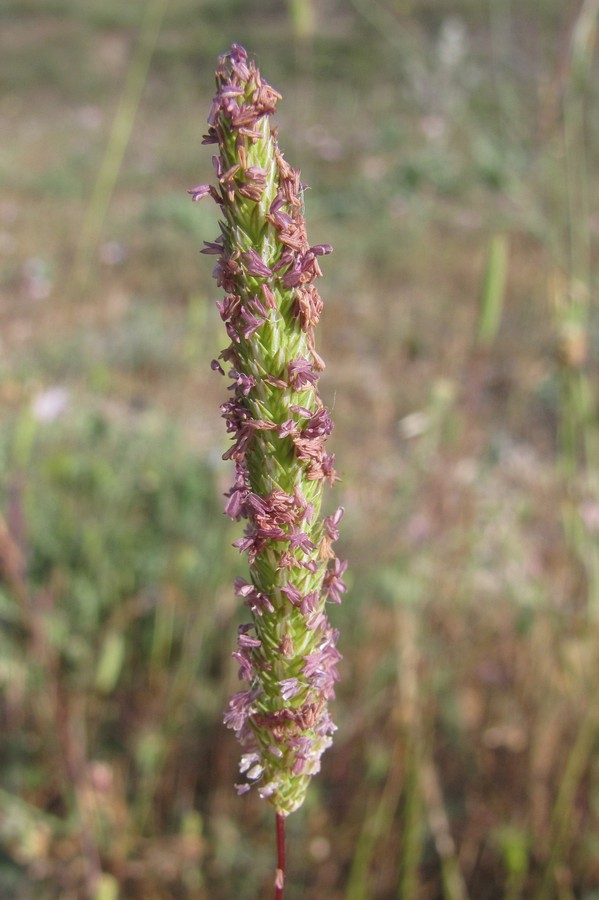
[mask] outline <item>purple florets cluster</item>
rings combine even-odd
[[[241,677],[249,686],[232,697],[224,722],[234,730],[244,749],[240,768],[249,782],[237,787],[243,793],[253,782],[283,816],[301,805],[310,776],[319,770],[321,756],[335,729],[326,709],[337,679],[337,631],[330,626],[324,609],[327,600],[340,604],[345,587],[342,577],[348,564],[339,560],[332,549],[344,510],[320,519],[323,483],[335,483],[334,456],[324,449],[333,424],[318,394],[318,376],[324,365],[314,348],[313,327],[318,323],[323,303],[313,281],[321,274],[318,258],[331,252],[329,244],[310,246],[306,235],[300,173],[284,160],[268,120],[281,96],[264,81],[243,48],[235,44],[219,61],[216,73],[217,86],[204,143],[218,145],[219,153],[213,160],[218,186],[200,185],[189,192],[195,201],[210,196],[218,203],[222,216],[220,238],[207,243],[203,252],[219,256],[213,274],[226,296],[216,304],[231,342],[218,358],[229,368],[231,398],[220,407],[233,443],[223,457],[235,462],[235,478],[224,511],[234,520],[247,519],[247,528],[235,546],[249,557],[250,580],[236,579],[235,592],[252,614],[252,623],[240,626],[235,656]],[[221,361],[214,360],[211,368],[225,375]]]

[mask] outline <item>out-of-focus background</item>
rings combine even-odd
[[[288,900],[595,900],[599,895],[599,508],[597,267],[599,152],[599,84],[595,49],[598,0],[0,0],[0,405],[0,690],[0,896],[17,900],[250,900],[271,895],[274,869],[273,813],[258,797],[234,795],[239,748],[220,722],[228,695],[239,688],[231,654],[241,618],[230,584],[246,562],[230,545],[240,533],[220,512],[232,470],[220,458],[228,446],[219,412],[224,384],[208,365],[228,341],[213,302],[220,296],[200,247],[218,233],[212,204],[191,204],[185,189],[211,178],[210,148],[200,144],[212,95],[215,60],[234,41],[244,44],[283,98],[277,118],[282,149],[309,185],[306,211],[310,240],[335,245],[319,286],[326,305],[316,342],[328,365],[320,384],[337,426],[331,441],[343,477],[328,504],[347,508],[338,554],[351,560],[346,601],[331,611],[344,659],[334,715],[340,729],[303,808],[289,819]]]

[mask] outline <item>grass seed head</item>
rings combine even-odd
[[[221,234],[215,242],[207,242],[204,252],[218,256],[213,275],[227,296],[217,304],[231,342],[212,368],[231,377],[231,398],[220,407],[233,443],[224,456],[235,462],[235,477],[224,509],[231,518],[247,520],[246,532],[234,545],[248,556],[250,578],[236,580],[235,591],[251,614],[251,622],[240,627],[234,657],[239,665],[239,678],[248,685],[232,697],[223,721],[235,732],[243,748],[240,769],[247,780],[236,788],[243,794],[253,783],[282,816],[301,806],[311,776],[319,772],[321,755],[331,743],[335,727],[327,711],[337,677],[337,631],[331,627],[326,614],[326,600],[339,603],[345,590],[342,578],[346,565],[332,551],[343,510],[324,518],[320,513],[324,482],[335,482],[334,457],[324,449],[333,424],[318,394],[318,375],[325,365],[315,351],[313,331],[323,308],[314,280],[321,275],[318,258],[331,252],[330,244],[309,245],[303,213],[303,187],[299,171],[285,161],[269,122],[281,95],[265,82],[243,48],[235,44],[219,59],[216,74],[217,89],[208,118],[209,130],[203,141],[219,149],[213,160],[217,185],[199,185],[189,192],[195,201],[211,196],[221,209]]]

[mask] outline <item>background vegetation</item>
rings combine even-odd
[[[227,696],[238,686],[231,654],[240,614],[230,584],[243,562],[230,545],[237,535],[220,511],[232,471],[220,458],[227,445],[217,406],[225,399],[209,363],[225,342],[209,265],[196,251],[217,232],[210,205],[191,205],[184,190],[210,177],[210,152],[199,146],[213,89],[214,60],[236,39],[256,55],[265,77],[285,94],[278,118],[283,149],[306,180],[310,240],[334,243],[321,288],[326,304],[318,346],[329,365],[321,386],[337,422],[333,442],[343,479],[333,500],[347,509],[339,554],[352,560],[350,590],[335,618],[345,659],[334,714],[340,730],[304,807],[290,819],[289,900],[500,900],[599,898],[599,456],[597,443],[599,83],[595,48],[598,0],[147,0],[0,0],[0,312],[0,504],[0,894],[19,900],[232,900],[271,896],[274,864],[273,816],[257,797],[235,797],[238,747],[220,722]]]

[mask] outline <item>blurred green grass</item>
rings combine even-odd
[[[6,138],[0,150],[0,371],[1,435],[0,624],[0,894],[17,900],[269,897],[274,863],[272,817],[259,800],[234,796],[238,749],[221,724],[222,709],[237,680],[231,653],[239,615],[230,585],[243,563],[230,545],[236,534],[220,512],[230,473],[219,457],[227,445],[217,410],[224,397],[208,364],[224,343],[209,266],[196,252],[217,231],[215,212],[185,200],[185,189],[211,177],[210,153],[200,143],[212,94],[214,60],[235,39],[255,53],[264,75],[285,95],[278,116],[282,147],[309,185],[307,215],[310,239],[335,244],[321,289],[327,305],[317,340],[328,367],[321,386],[335,418],[334,448],[343,477],[334,499],[347,508],[340,553],[351,560],[350,591],[335,619],[345,660],[334,713],[340,729],[303,809],[290,820],[289,898],[437,900],[593,899],[599,889],[597,646],[599,494],[597,427],[597,117],[596,1],[342,0],[255,3],[247,0],[121,4],[111,0],[5,0],[0,6],[0,118]],[[161,25],[137,94],[131,73],[151,8]],[[130,102],[116,149],[96,212],[91,200],[123,97]]]

